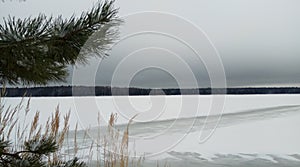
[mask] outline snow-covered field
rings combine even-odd
[[[300,166],[300,135],[299,131],[300,123],[300,95],[256,95],[194,96],[154,96],[110,97],[81,97],[31,98],[31,110],[35,111],[40,110],[43,123],[59,103],[60,111],[65,112],[71,111],[71,129],[74,129],[76,122],[79,122],[80,128],[79,135],[84,133],[84,129],[91,128],[90,136],[93,141],[96,137],[96,133],[98,124],[97,119],[99,113],[101,116],[101,125],[105,126],[110,114],[113,113],[118,113],[118,124],[117,128],[124,129],[128,120],[138,113],[138,116],[134,119],[134,123],[130,125],[130,147],[138,155],[145,155],[147,161],[144,166],[152,166],[152,160],[168,161],[171,166],[180,166],[184,165],[193,166],[232,166]],[[20,98],[6,98],[4,102],[8,105],[16,105],[20,100]],[[88,151],[86,147],[82,147],[82,151]],[[220,105],[215,108],[212,105]]]

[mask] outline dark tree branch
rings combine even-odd
[[[113,1],[106,1],[96,5],[88,12],[84,12],[77,18],[73,16],[68,19],[64,19],[60,16],[56,18],[51,17],[49,18],[42,14],[35,18],[17,19],[13,17],[4,20],[4,24],[0,26],[0,80],[1,84],[9,83],[10,84],[45,84],[50,81],[63,81],[68,74],[66,67],[78,63],[85,63],[87,58],[87,53],[91,52],[100,57],[106,56],[106,52],[117,36],[118,32],[116,27],[121,23],[117,16],[118,9],[113,7]],[[95,40],[93,45],[89,47],[83,47],[85,43],[93,33],[101,31],[102,36],[98,37],[99,39]]]

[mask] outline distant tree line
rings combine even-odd
[[[31,96],[35,97],[48,96],[55,96],[53,97],[60,96],[111,96],[115,95],[122,96],[127,96],[151,95],[193,95],[198,94],[202,95],[221,94],[300,94],[300,88],[296,87],[275,87],[269,88],[271,87],[247,88],[215,88],[181,89],[175,88],[161,89],[139,88],[123,88],[104,86],[89,87],[87,86],[56,86],[52,87],[41,87],[19,88],[6,88],[6,97],[14,97]]]

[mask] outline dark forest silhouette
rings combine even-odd
[[[13,97],[32,96],[34,97],[49,96],[107,96],[117,95],[118,96],[125,96],[130,95],[134,96],[143,95],[193,95],[198,94],[202,95],[219,94],[280,94],[300,94],[300,87],[268,87],[230,88],[225,89],[223,88],[211,88],[185,89],[173,88],[161,89],[139,88],[120,88],[116,87],[112,88],[108,86],[98,86],[94,87],[82,86],[54,86],[52,87],[40,87],[18,88],[6,88],[6,97]]]

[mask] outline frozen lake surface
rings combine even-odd
[[[117,128],[122,131],[126,126],[129,119],[138,114],[134,121],[130,126],[129,136],[129,147],[137,155],[144,155],[146,158],[145,166],[151,166],[156,164],[156,159],[163,162],[166,161],[172,166],[261,166],[300,166],[300,135],[299,131],[300,123],[300,95],[228,95],[220,97],[220,95],[212,96],[183,96],[158,96],[104,97],[75,97],[31,98],[31,110],[36,111],[39,109],[42,121],[46,121],[47,117],[54,111],[56,106],[59,104],[60,110],[65,113],[71,110],[71,129],[74,129],[76,122],[80,123],[78,135],[83,135],[85,129],[90,129],[88,141],[80,143],[79,147],[83,155],[89,148],[85,146],[89,141],[96,140],[97,136],[97,132],[105,127],[111,113],[118,113],[118,123]],[[5,98],[5,103],[9,105],[14,105],[20,102],[20,98]],[[101,115],[100,128],[97,119],[99,113]],[[218,105],[221,107],[213,108],[211,105]]]

